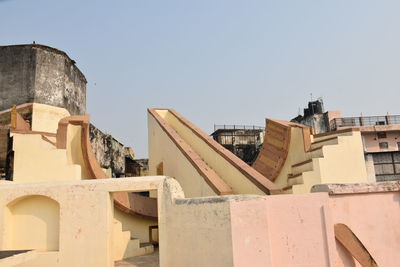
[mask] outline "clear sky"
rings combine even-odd
[[[393,114],[400,114],[400,1],[358,0],[325,0],[277,0],[273,1],[231,0],[121,0],[109,1],[71,0],[65,1],[43,0],[0,0],[0,45],[28,43],[34,41],[63,50],[75,61],[88,80],[87,110],[96,126],[135,149],[137,157],[147,157],[147,107],[162,107],[173,108],[209,134],[213,131],[213,124],[253,124],[263,126],[265,117],[287,120],[296,116],[300,108],[304,108],[312,93],[314,98],[323,97],[326,110],[340,109],[347,116]]]

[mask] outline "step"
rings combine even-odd
[[[128,244],[128,245],[124,254],[123,258],[129,258],[149,254],[154,252],[154,246],[150,243],[140,243],[140,240],[136,238],[132,238]]]
[[[313,169],[313,163],[312,159],[310,159],[305,161],[292,165],[292,173],[290,174],[295,175],[300,174],[307,171],[312,171]]]
[[[313,138],[313,142],[316,142],[328,139],[335,137],[342,136],[349,136],[353,134],[353,133],[352,129],[343,129],[345,130],[341,130],[333,132],[326,133],[314,135]]]
[[[292,192],[292,187],[294,186],[285,186],[287,187],[282,188],[283,193],[286,194],[292,194],[293,190]]]
[[[324,156],[322,147],[318,147],[320,148],[313,149],[308,152],[310,153],[312,158],[323,158]]]
[[[311,150],[322,147],[328,145],[334,145],[338,144],[338,137],[333,137],[331,138],[315,142],[314,141],[311,145]]]
[[[288,175],[288,186],[291,186],[299,184],[303,184],[304,180],[303,182],[303,176],[301,173],[293,176]]]

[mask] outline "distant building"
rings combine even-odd
[[[253,163],[256,158],[263,143],[264,137],[264,127],[257,126],[235,125],[214,125],[214,131],[211,135],[213,139],[237,156],[244,161],[250,165]]]
[[[126,161],[125,166],[126,166],[125,173],[126,177],[130,177],[147,176],[148,174],[148,159],[133,159],[129,157],[126,157]]]
[[[332,111],[324,112],[322,100],[309,102],[307,109],[304,109],[304,115],[299,115],[291,121],[299,123],[312,127],[315,134],[322,134],[328,132],[342,132],[351,129],[359,130],[361,133],[364,149],[367,171],[370,179],[378,181],[400,180],[400,115],[371,116],[349,117],[342,117],[340,111]]]

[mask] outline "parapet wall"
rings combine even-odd
[[[86,85],[87,81],[81,71],[76,67],[75,62],[68,57],[64,52],[53,48],[41,45],[31,44],[24,45],[0,46],[0,111],[10,108],[14,105],[18,105],[26,103],[38,103],[50,105],[67,109],[73,115],[81,115],[85,114],[86,106]]]
[[[399,183],[388,183],[335,185],[336,189],[327,184],[313,189],[325,191],[305,194],[262,196],[249,195],[197,198],[185,198],[181,188],[175,180],[167,178],[160,187],[161,193],[159,194],[160,266],[234,266],[238,267],[299,266],[394,266],[400,261],[400,242],[400,231],[397,225],[400,220],[399,203]],[[341,231],[343,227],[348,229],[348,233]]]

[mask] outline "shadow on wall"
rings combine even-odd
[[[59,232],[60,210],[58,202],[48,197],[37,195],[32,195],[16,199],[9,203],[5,208],[5,232],[4,237],[5,247],[11,250],[34,249],[41,251],[59,251]]]

